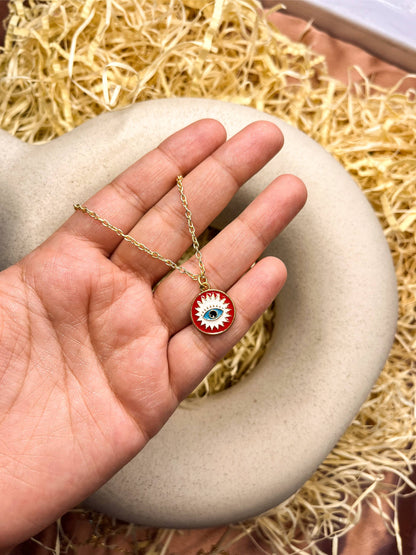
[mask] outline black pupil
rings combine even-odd
[[[215,310],[211,310],[209,313],[209,317],[213,319],[217,317],[217,311]]]

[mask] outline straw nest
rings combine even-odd
[[[255,0],[157,0],[49,0],[45,2],[11,0],[5,47],[0,52],[0,126],[26,142],[46,142],[104,111],[119,108],[148,99],[176,96],[208,97],[244,104],[283,118],[309,135],[331,152],[354,177],[373,206],[384,230],[396,266],[400,309],[396,340],[384,370],[355,420],[311,479],[285,503],[263,515],[240,525],[242,533],[268,540],[271,553],[322,553],[315,541],[324,537],[333,539],[333,553],[337,552],[338,538],[356,524],[366,504],[380,513],[391,533],[396,535],[398,548],[401,553],[400,535],[394,508],[405,488],[416,489],[410,478],[416,447],[415,437],[416,261],[416,116],[414,95],[379,89],[367,83],[346,86],[329,77],[324,59],[301,44],[293,43],[269,24]],[[136,544],[136,551],[145,554],[168,553],[168,543],[177,532],[160,531],[151,539]],[[94,539],[97,543],[126,529],[121,523],[111,523]],[[59,525],[57,544],[61,552],[70,544]],[[254,336],[248,341],[261,356],[266,338],[258,343]],[[243,343],[233,356],[244,359],[247,346]],[[218,372],[226,372],[227,362]]]

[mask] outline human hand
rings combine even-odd
[[[48,240],[15,265],[0,273],[0,513],[8,516],[0,520],[0,549],[5,550],[34,534],[96,490],[144,447],[147,441],[156,434],[182,400],[200,382],[216,361],[226,354],[273,300],[285,282],[286,272],[282,262],[269,256],[252,265],[265,248],[303,206],[306,198],[305,186],[294,176],[279,176],[231,223],[201,250],[211,287],[228,291],[236,306],[236,320],[227,332],[218,336],[203,335],[190,323],[189,308],[199,290],[197,282],[175,271],[158,283],[170,270],[165,264],[150,257],[95,221],[77,211]],[[255,122],[226,142],[224,128],[215,120],[201,120],[174,134],[87,201],[86,206],[164,256],[176,261],[192,242],[174,181],[178,174],[184,175],[184,185],[197,234],[201,233],[230,200],[240,186],[280,150],[283,140],[279,129],[269,122]],[[193,273],[199,272],[195,256],[184,265]]]

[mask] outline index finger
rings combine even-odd
[[[226,139],[225,129],[218,121],[211,119],[204,119],[193,123],[167,138],[156,148],[146,154],[106,186],[84,203],[87,207],[109,221],[127,234],[146,212],[164,196],[175,184],[176,175],[186,174],[217,149]],[[92,245],[101,249],[108,257],[123,239],[79,212],[75,213],[67,221],[61,229],[75,236],[79,236],[90,241]]]

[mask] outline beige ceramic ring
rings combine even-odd
[[[397,310],[395,276],[389,250],[374,212],[358,187],[338,163],[315,142],[286,123],[246,107],[210,100],[177,98],[144,102],[122,111],[102,115],[48,144],[37,146],[24,145],[6,133],[0,133],[0,145],[5,157],[0,172],[0,183],[3,194],[0,205],[0,232],[5,240],[0,246],[0,262],[5,268],[35,247],[72,213],[72,199],[87,198],[168,135],[203,116],[221,120],[230,136],[252,121],[263,119],[279,123],[285,137],[284,150],[242,188],[215,224],[221,227],[233,218],[278,174],[294,173],[305,181],[309,194],[307,206],[265,253],[281,257],[288,267],[288,281],[278,298],[276,327],[267,352],[254,373],[233,388],[204,401],[195,401],[190,409],[179,408],[159,434],[109,482],[86,501],[89,506],[125,520],[156,526],[177,527],[209,527],[254,516],[282,502],[305,482],[333,447],[361,406],[383,366],[393,340]],[[33,212],[31,200],[32,195],[48,200]],[[12,223],[19,225],[19,233],[12,233]]]

